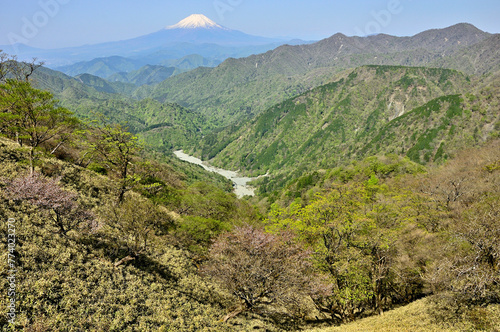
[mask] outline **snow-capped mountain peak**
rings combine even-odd
[[[166,29],[196,29],[198,28],[213,29],[217,28],[226,30],[227,29],[219,25],[205,16],[201,14],[193,14],[177,23],[177,24],[166,27]]]

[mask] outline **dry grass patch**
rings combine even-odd
[[[341,326],[325,328],[317,328],[308,332],[335,332],[339,331],[346,332],[407,332],[421,332],[448,331],[452,332],[465,331],[500,331],[500,304],[477,308],[467,312],[453,321],[447,322],[439,321],[432,315],[433,305],[429,299],[422,299],[400,308],[389,311],[380,316],[369,317],[364,319]]]

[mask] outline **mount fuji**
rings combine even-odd
[[[283,40],[274,39],[250,35],[237,30],[233,30],[222,26],[216,23],[205,16],[200,14],[193,14],[174,25],[168,26],[161,30],[151,34],[133,39],[125,42],[133,45],[135,50],[142,47],[159,47],[179,43],[208,44],[214,44],[224,46],[239,46],[262,45],[283,42]]]
[[[230,30],[219,25],[205,16],[201,14],[193,14],[174,25],[168,27],[165,29],[196,29],[200,28],[209,29],[221,29]]]

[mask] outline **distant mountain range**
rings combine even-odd
[[[284,40],[249,35],[239,31],[223,27],[200,14],[194,14],[176,24],[150,34],[127,40],[75,47],[58,49],[37,49],[20,44],[12,46],[8,45],[0,47],[4,52],[17,55],[20,60],[29,60],[35,57],[44,62],[48,67],[53,68],[70,65],[78,62],[115,56],[125,57],[131,60],[143,62],[143,64],[155,65],[170,59],[177,59],[194,54],[213,60],[222,61],[229,57],[240,57],[267,51],[283,44]]]
[[[304,92],[312,88],[332,81],[337,73],[364,65],[383,65],[428,66],[456,69],[469,74],[479,74],[499,68],[500,59],[498,55],[499,37],[480,30],[470,24],[462,23],[443,29],[436,29],[423,32],[411,37],[398,37],[381,34],[367,37],[349,37],[339,33],[313,44],[307,45],[284,45],[265,53],[238,59],[228,59],[215,68],[200,68],[170,78],[153,87],[141,87],[140,95],[148,95],[158,100],[178,103],[185,107],[196,110],[213,119],[220,125],[226,125],[260,113],[276,103]]]
[[[131,82],[139,86],[145,84],[158,83],[173,75],[203,66],[206,67],[214,67],[221,63],[221,61],[213,60],[194,54],[177,59],[173,59],[150,61],[147,59],[138,60],[117,56],[98,58],[88,61],[79,62],[71,65],[54,68],[57,70],[71,76],[81,75],[82,73],[89,74],[114,81]],[[163,73],[169,72],[169,75],[156,75],[153,79],[134,81],[138,72],[143,73],[151,70],[154,66],[156,72],[160,71]],[[150,65],[147,63],[159,63],[158,65]]]

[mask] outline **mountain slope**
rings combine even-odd
[[[112,57],[98,58],[88,61],[80,62],[72,65],[54,68],[70,76],[74,76],[85,73],[104,78],[118,72],[128,72],[136,70],[145,65],[146,64],[139,61],[117,56],[110,56]]]
[[[214,67],[220,64],[221,61],[214,60],[202,57],[201,55],[196,54],[192,54],[183,57],[179,59],[167,60],[162,60],[161,65],[165,66],[174,67],[178,68],[182,70],[189,70],[197,68],[202,66],[205,67]]]
[[[303,171],[336,167],[350,160],[381,153],[393,153],[407,156],[414,161],[422,163],[442,160],[458,148],[487,138],[500,115],[493,102],[485,102],[478,96],[463,97],[459,94],[471,91],[473,86],[468,77],[454,70],[382,66],[364,66],[353,71],[346,78],[317,88],[272,107],[238,130],[219,133],[216,139],[206,136],[202,152],[205,158],[216,155],[212,163],[228,168],[245,170],[255,174],[271,173],[271,177],[265,182],[274,182],[272,186],[282,186],[287,179],[300,176]],[[217,147],[211,141],[225,141],[229,144]]]
[[[436,313],[440,308],[434,303],[436,300],[432,298],[425,298],[416,301],[410,304],[387,312],[383,315],[379,315],[362,319],[348,324],[342,324],[341,326],[318,328],[305,331],[310,332],[358,332],[362,331],[369,332],[395,332],[408,331],[431,332],[456,332],[480,330],[485,330],[485,327],[500,327],[500,319],[498,318],[500,313],[500,305],[496,304],[492,304],[481,310],[477,317],[482,317],[475,319],[468,319],[468,317],[473,317],[474,313],[470,313],[451,322],[444,322],[440,319],[436,319]]]
[[[121,94],[128,95],[132,94],[136,87],[135,85],[123,82],[110,82],[99,77],[88,74],[75,75],[75,79],[86,85],[95,89],[100,92],[108,93],[113,94]]]
[[[206,58],[196,54],[186,55],[179,59],[164,59],[162,51],[138,60],[116,56],[101,58],[97,58],[90,61],[85,61],[70,65],[54,68],[70,76],[75,76],[83,74],[89,74],[109,80],[113,82],[118,81],[128,83],[133,83],[139,86],[146,84],[158,83],[173,75],[202,66],[209,67],[214,67],[221,63],[221,61]],[[137,79],[137,76],[145,76],[153,75],[153,77],[146,79]],[[174,68],[159,68],[162,67],[176,67]]]
[[[146,143],[158,150],[169,150],[173,148],[184,148],[195,145],[202,135],[199,129],[203,124],[204,118],[198,114],[175,104],[169,103],[161,103],[155,100],[147,99],[139,101],[121,94],[134,89],[134,85],[118,82],[111,83],[98,77],[86,74],[74,78],[53,70],[42,67],[37,70],[34,75],[34,83],[39,88],[50,91],[60,100],[61,105],[69,109],[79,117],[86,120],[95,120],[95,113],[101,113],[113,123],[122,123],[132,132],[142,137]]]
[[[480,75],[500,70],[500,34],[496,34],[476,44],[464,49],[462,49],[454,54],[435,61],[432,65],[445,68],[459,68],[466,73]]]
[[[460,24],[444,29],[427,31],[412,37],[396,37],[385,35],[377,35],[364,38],[347,36],[338,34],[314,44],[293,46],[285,45],[269,52],[240,59],[229,59],[212,70],[200,69],[169,79],[155,87],[151,94],[154,99],[176,102],[186,107],[200,111],[220,124],[225,124],[244,119],[248,113],[257,114],[276,103],[311,88],[334,80],[334,74],[346,69],[368,64],[420,66],[435,62],[446,56],[451,56],[460,50],[483,41],[492,36],[468,24]]]
[[[113,82],[118,82],[131,83],[137,86],[148,85],[158,83],[180,72],[182,72],[176,68],[172,67],[166,67],[155,65],[147,65],[137,70],[128,73],[124,72],[116,73],[108,77],[107,80]]]

